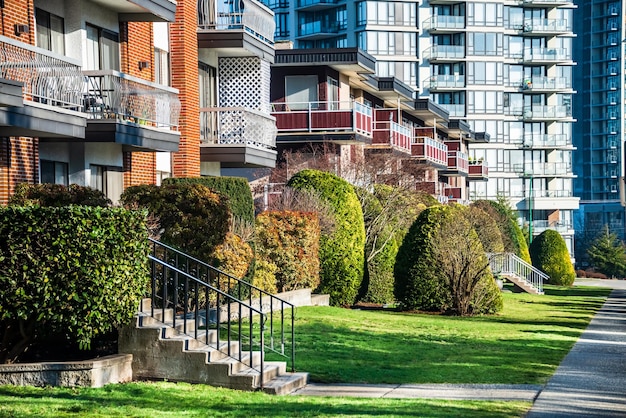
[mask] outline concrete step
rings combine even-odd
[[[264,386],[263,391],[270,394],[282,395],[290,393],[305,386],[308,382],[308,373],[286,373],[280,375],[265,383]]]

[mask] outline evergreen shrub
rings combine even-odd
[[[550,284],[568,286],[573,285],[576,275],[566,244],[562,236],[556,230],[547,229],[534,239],[530,247],[531,258],[534,266],[550,276],[549,280]]]

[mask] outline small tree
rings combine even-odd
[[[590,260],[593,267],[600,272],[612,277],[623,277],[626,273],[626,248],[623,243],[618,238],[616,234],[610,232],[608,225],[605,225],[601,234],[592,242],[587,251]]]
[[[569,286],[573,284],[576,275],[573,264],[571,262],[569,252],[563,238],[557,231],[548,229],[543,232],[533,240],[530,249],[531,258],[534,266],[547,274],[550,278],[550,283],[552,284]]]

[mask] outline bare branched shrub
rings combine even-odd
[[[289,211],[310,212],[317,213],[321,232],[326,235],[332,234],[335,229],[335,222],[332,208],[328,202],[320,197],[319,191],[311,190],[298,190],[285,186],[282,194],[278,195],[270,201],[268,209],[274,211]]]

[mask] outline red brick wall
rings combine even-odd
[[[39,180],[39,139],[20,137],[12,137],[14,138],[0,140],[0,204],[5,204],[8,200],[9,196],[13,193],[16,185],[22,183],[37,183]]]
[[[153,27],[150,22],[122,22],[120,28],[121,72],[150,81],[154,81]],[[156,155],[152,152],[124,152],[124,188],[135,185],[144,184],[154,184],[156,180]],[[139,69],[139,61],[146,61],[150,63],[150,68]]]
[[[34,20],[34,11],[33,0],[5,0],[5,7],[0,11],[2,14],[2,19],[0,19],[0,23],[2,26],[2,35],[10,38],[17,39],[23,42],[35,45]],[[30,29],[28,33],[17,36],[15,33],[15,24],[28,25]]]
[[[198,74],[197,19],[197,2],[189,0],[178,0],[177,5],[175,22],[170,25],[171,58],[172,66],[172,86],[178,89],[180,94],[181,110],[179,121],[181,135],[179,151],[173,155],[173,177],[196,177],[200,175],[200,150],[199,99]]]

